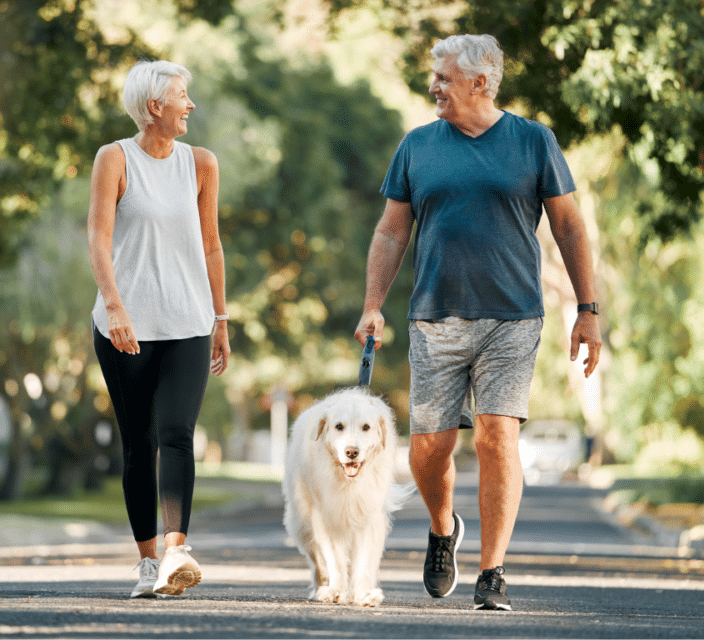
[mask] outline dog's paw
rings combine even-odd
[[[312,599],[321,602],[330,603],[345,604],[347,601],[347,596],[339,590],[329,586],[320,586],[315,592]]]
[[[369,591],[354,596],[354,604],[362,606],[374,607],[379,605],[383,602],[384,598],[382,590],[378,588],[376,588]]]

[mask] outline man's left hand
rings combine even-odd
[[[588,311],[579,313],[572,332],[571,340],[570,359],[574,362],[577,358],[581,342],[588,344],[588,357],[584,360],[585,368],[585,377],[589,377],[594,370],[599,360],[600,351],[602,342],[596,315]]]

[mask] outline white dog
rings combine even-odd
[[[311,599],[324,602],[351,603],[364,606],[375,606],[383,602],[383,593],[378,584],[377,575],[390,525],[390,512],[399,509],[412,490],[412,485],[393,485],[397,437],[393,412],[384,402],[359,386],[333,393],[303,412],[294,423],[286,459],[283,489],[286,504],[284,522],[287,531],[294,540],[302,554],[307,556],[312,572]]]

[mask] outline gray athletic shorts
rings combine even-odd
[[[470,321],[456,316],[427,321],[412,320],[409,327],[410,342],[409,359],[411,370],[410,399],[410,431],[417,434],[438,432],[458,427],[473,428],[472,395],[474,399],[474,415],[493,414],[519,418],[523,422],[527,419],[530,387],[543,323],[542,317],[520,320],[475,319]]]

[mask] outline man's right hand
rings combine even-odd
[[[365,346],[367,338],[371,335],[375,337],[375,349],[380,349],[382,342],[383,331],[385,324],[385,319],[379,310],[364,312],[360,320],[354,335],[355,339]]]

